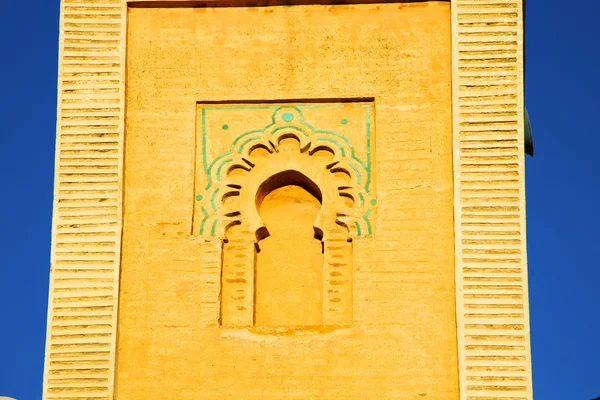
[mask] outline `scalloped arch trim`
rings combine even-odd
[[[250,225],[261,223],[253,220],[253,210],[247,204],[254,205],[251,181],[260,184],[271,175],[288,170],[295,170],[306,175],[321,187],[330,187],[329,191],[336,194],[328,196],[328,208],[335,211],[336,224],[346,227],[351,238],[373,234],[372,210],[377,201],[372,192],[370,157],[370,148],[367,148],[367,162],[358,157],[350,140],[344,135],[334,131],[317,129],[306,121],[301,109],[295,106],[280,106],[275,109],[268,124],[259,129],[250,130],[236,137],[228,150],[219,155],[208,164],[204,158],[207,182],[203,192],[196,196],[202,212],[202,219],[199,225],[199,234],[207,238],[216,237],[224,238],[227,227],[244,221]],[[288,149],[290,141],[297,144]],[[370,130],[370,121],[367,126]]]

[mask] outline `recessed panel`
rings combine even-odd
[[[129,9],[128,29],[123,237],[120,284],[116,388],[118,397],[130,400],[154,398],[203,399],[322,399],[327,400],[458,399],[455,297],[452,152],[450,3],[442,2],[421,3],[258,7]]]

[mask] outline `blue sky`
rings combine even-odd
[[[600,395],[600,263],[599,259],[600,183],[598,160],[600,133],[597,120],[600,113],[600,2],[593,0],[570,2],[555,0],[529,0],[527,6],[527,43],[526,102],[532,120],[536,156],[527,160],[527,217],[534,390],[535,400],[589,400]],[[2,251],[0,261],[0,394],[24,400],[41,398],[49,265],[56,107],[58,0],[3,1],[0,17],[0,72],[4,78],[0,99],[0,245]]]

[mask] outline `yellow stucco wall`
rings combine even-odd
[[[455,314],[452,158],[450,4],[431,2],[410,4],[198,9],[130,9],[128,22],[124,209],[115,393],[119,399],[424,399],[459,399]],[[219,264],[205,262],[216,246],[191,234],[194,210],[196,155],[196,102],[219,101],[375,98],[376,120],[375,170],[377,206],[376,234],[354,240],[354,323],[348,328],[277,335],[244,328],[227,328],[216,325],[211,311],[218,307]]]

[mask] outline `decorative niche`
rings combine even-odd
[[[352,326],[353,306],[353,241],[374,233],[375,199],[373,168],[374,122],[374,101],[348,101],[327,103],[197,104],[196,196],[194,210],[194,233],[209,241],[218,240],[222,241],[220,325],[233,327],[277,327]]]

